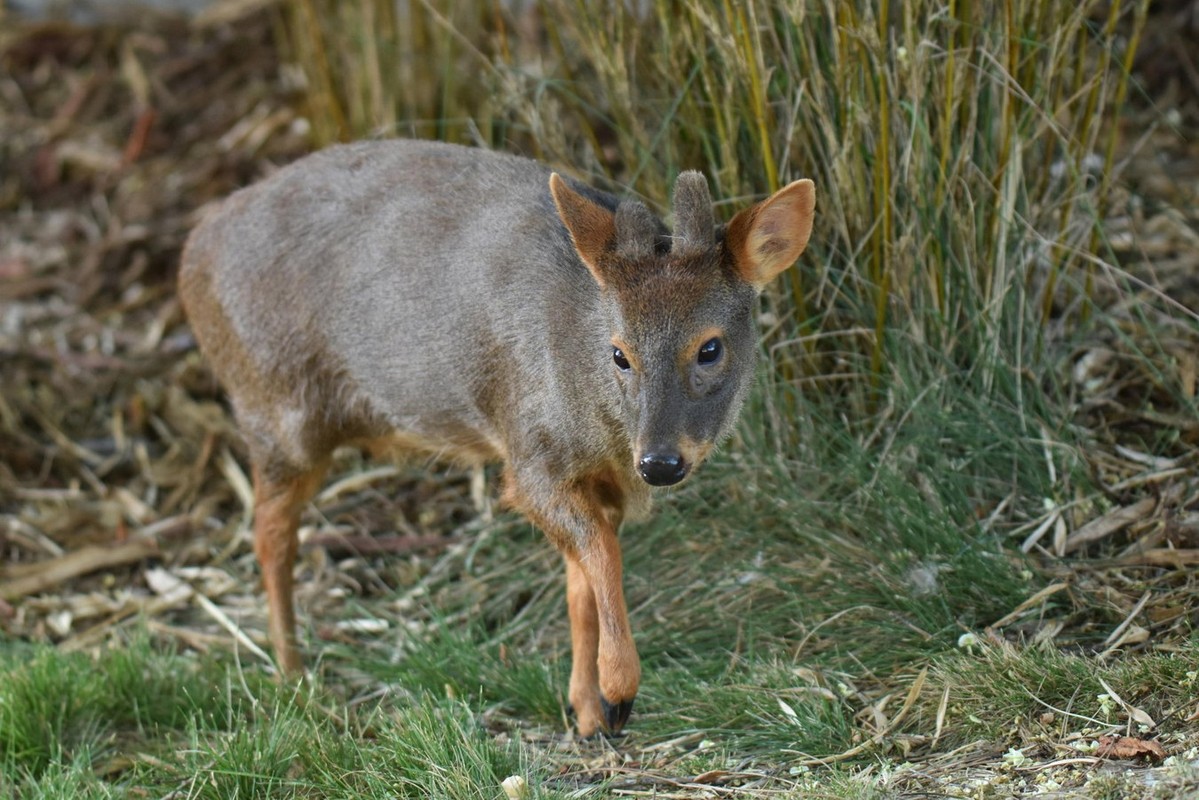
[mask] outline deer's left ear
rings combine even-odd
[[[815,186],[811,180],[803,179],[791,183],[763,201],[736,214],[726,228],[725,243],[733,258],[735,269],[742,279],[761,290],[777,275],[792,265],[808,245],[813,225],[815,204]]]

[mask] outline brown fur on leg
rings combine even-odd
[[[293,570],[298,547],[297,529],[301,510],[318,488],[325,471],[323,467],[286,479],[275,479],[267,477],[269,471],[255,466],[253,472],[255,496],[254,547],[261,570],[268,601],[270,637],[280,669],[284,675],[295,676],[302,673],[303,663],[296,643]]]
[[[594,594],[582,568],[574,556],[565,556],[567,579],[567,600],[571,626],[572,664],[569,698],[575,713],[578,732],[584,736],[589,736],[605,724],[599,694],[598,650],[599,638],[599,624]]]
[[[599,686],[603,700],[614,706],[632,701],[638,690],[640,678],[640,663],[628,619],[622,584],[621,550],[615,529],[604,523],[579,548],[579,563],[594,594],[598,614],[599,632],[598,654]]]

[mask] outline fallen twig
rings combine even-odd
[[[1103,538],[1142,518],[1154,509],[1157,503],[1156,498],[1145,498],[1131,505],[1120,507],[1105,515],[1086,524],[1067,537],[1064,549],[1065,553],[1070,553],[1089,543]]]
[[[0,599],[10,601],[41,592],[77,577],[94,572],[138,562],[158,552],[158,545],[153,539],[137,538],[112,546],[90,545],[57,558],[35,564],[21,576],[0,584]]]

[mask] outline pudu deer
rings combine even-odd
[[[335,147],[304,158],[225,200],[190,234],[181,261],[179,292],[201,349],[224,387],[249,448],[255,497],[254,544],[269,604],[269,635],[283,673],[302,672],[292,594],[300,512],[321,484],[335,447],[354,444],[374,451],[427,453],[466,463],[502,462],[502,500],[536,524],[564,556],[573,658],[569,692],[579,735],[619,731],[627,721],[640,680],[640,664],[626,611],[618,529],[649,511],[650,488],[679,484],[730,431],[751,383],[757,351],[756,311],[762,287],[799,258],[811,234],[815,201],[813,182],[801,179],[716,227],[706,180],[697,171],[680,174],[673,192],[674,229],[671,233],[642,203],[605,194],[523,158],[461,146],[415,141],[379,141]]]

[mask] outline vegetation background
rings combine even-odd
[[[639,2],[217,2],[190,19],[140,13],[85,26],[6,14],[0,39],[0,548],[0,791],[24,797],[504,797],[503,779],[521,775],[528,796],[945,796],[1172,797],[1197,790],[1195,595],[1199,341],[1199,155],[1194,3],[1038,0],[885,2],[646,0]],[[563,733],[569,653],[560,564],[530,525],[490,508],[485,481],[425,464],[378,466],[345,452],[335,480],[306,513],[301,598],[316,681],[301,690],[272,683],[246,520],[249,504],[240,443],[172,295],[178,247],[202,206],[316,146],[368,136],[426,136],[521,152],[660,209],[679,170],[704,169],[723,217],[798,176],[818,183],[818,223],[808,254],[763,300],[763,375],[737,436],[687,488],[664,496],[653,521],[625,531],[627,592],[647,676],[626,738],[578,742]]]

